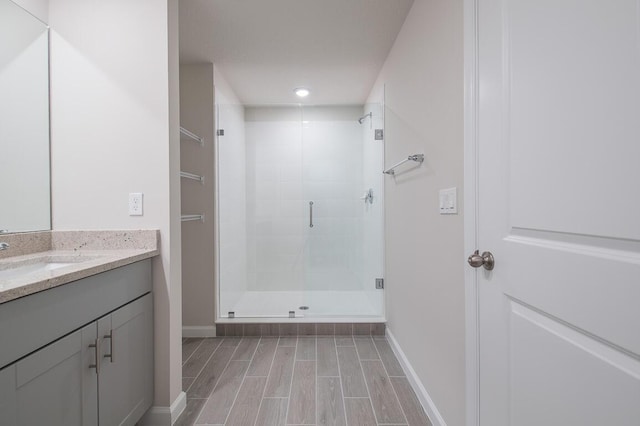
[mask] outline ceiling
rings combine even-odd
[[[318,105],[359,104],[364,103],[414,0],[180,0],[180,64],[214,62],[244,105],[252,105],[301,103]],[[294,95],[293,88],[302,86],[311,89],[311,94],[303,100]]]

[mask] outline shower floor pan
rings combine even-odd
[[[262,318],[266,322],[271,319],[278,320],[289,317],[289,311],[295,311],[295,318],[303,322],[336,322],[342,319],[352,322],[384,321],[382,292],[377,291],[248,291],[241,294],[236,303],[222,313],[222,321],[226,320],[228,311],[234,312],[235,318],[228,321],[241,322],[243,318],[251,319],[251,322],[259,322]],[[305,306],[309,309],[300,309]]]

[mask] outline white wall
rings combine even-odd
[[[153,263],[155,334],[155,405],[168,407],[181,393],[181,274],[180,241],[179,118],[177,19],[177,1],[150,1],[51,0],[50,7],[51,44],[52,173],[53,227],[57,230],[74,229],[123,229],[158,228],[161,233],[161,255]],[[127,202],[129,192],[144,192],[144,216],[132,217],[128,215]]]
[[[49,23],[49,0],[11,0],[26,10],[34,16],[40,20],[45,23]]]
[[[247,239],[246,206],[246,150],[244,118],[245,120],[244,108],[227,82],[223,74],[215,66],[214,79],[218,121],[217,128],[224,129],[224,135],[218,138],[217,158],[219,233],[218,237],[220,242],[219,265],[220,294],[222,311],[226,314],[235,304],[247,287]]]
[[[189,179],[181,179],[181,202],[183,214],[205,214],[205,222],[191,221],[182,223],[182,320],[183,326],[213,327],[215,320],[215,309],[214,267],[215,255],[214,232],[215,225],[214,208],[215,186],[214,150],[215,146],[214,125],[215,106],[214,97],[214,73],[213,64],[180,65],[180,119],[181,125],[204,139],[204,145],[188,140],[183,140],[180,145],[181,153],[180,158],[182,171],[188,172],[204,176],[204,183]]]
[[[420,168],[385,179],[386,267],[387,313],[389,328],[396,338],[446,423],[451,426],[463,425],[465,420],[464,288],[463,213],[453,216],[440,216],[438,210],[438,189],[457,186],[459,209],[462,213],[463,156],[463,15],[462,0],[416,0],[401,30],[381,72],[374,92],[378,93],[382,84],[386,84],[386,147],[385,160],[388,167],[410,154],[425,153],[425,162]]]

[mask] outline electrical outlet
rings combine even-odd
[[[129,216],[143,216],[143,193],[129,193]]]

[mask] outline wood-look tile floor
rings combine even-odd
[[[187,394],[187,407],[178,420],[176,425],[245,425],[249,426],[314,425],[374,426],[383,425],[431,425],[385,337],[352,336],[282,336],[278,337],[264,337],[188,338],[183,340],[183,388]]]

